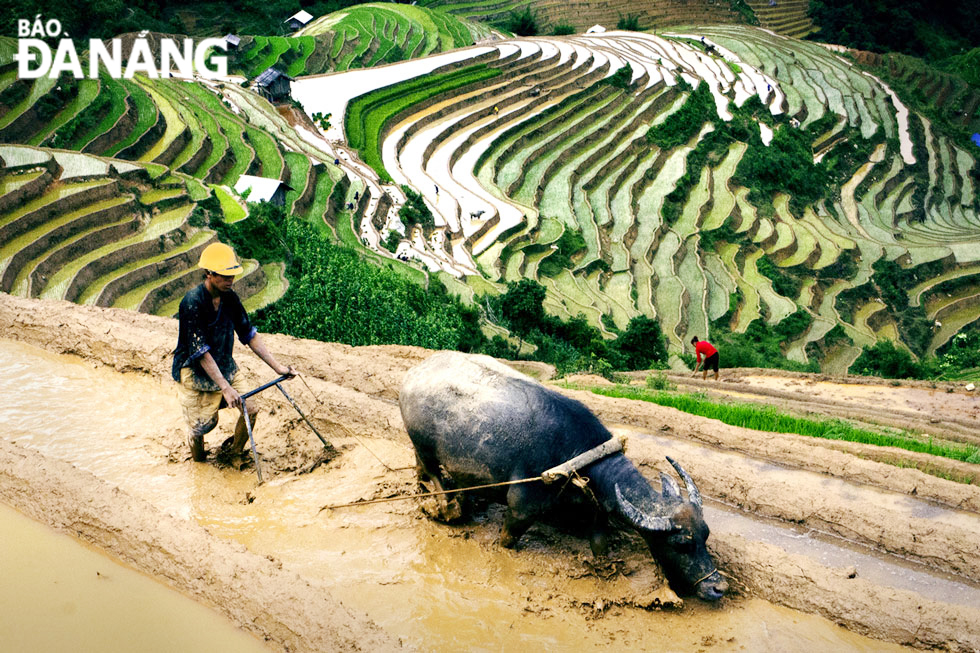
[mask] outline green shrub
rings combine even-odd
[[[406,201],[399,210],[399,218],[408,229],[415,225],[420,225],[425,229],[434,227],[434,218],[428,206],[420,194],[405,184],[400,187],[406,196]]]
[[[398,231],[391,229],[381,244],[387,250],[393,253],[396,251],[398,246],[402,239],[402,235]]]
[[[980,349],[980,325],[975,323],[955,335],[944,345],[938,350],[937,355],[932,361],[932,376],[956,376],[964,370],[978,367],[977,353]]]
[[[618,355],[622,363],[623,369],[636,370],[647,369],[666,366],[668,359],[665,339],[659,324],[655,319],[640,315],[631,319],[625,332],[614,341],[612,348]]]
[[[715,249],[715,245],[719,242],[738,243],[748,238],[748,231],[742,234],[738,234],[733,227],[731,217],[727,217],[721,226],[713,230],[700,232],[700,245],[703,250],[709,251]]]
[[[408,57],[400,46],[396,42],[385,55],[384,60],[385,63],[394,63],[406,60]]]
[[[678,387],[668,379],[665,373],[660,372],[656,374],[651,374],[646,377],[645,384],[648,389],[660,391],[675,391]]]
[[[556,244],[557,248],[540,262],[538,270],[543,276],[552,277],[557,276],[561,271],[572,267],[572,258],[586,247],[586,243],[580,231],[570,229],[566,227]]]
[[[646,136],[648,142],[655,144],[663,150],[673,149],[689,142],[701,129],[705,122],[717,120],[717,113],[713,98],[706,83],[699,82],[684,104],[661,124],[651,127]]]
[[[65,73],[59,77],[55,87],[39,98],[33,105],[39,122],[47,123],[78,93],[78,81],[73,77]]]
[[[750,147],[740,161],[733,179],[737,183],[750,188],[750,200],[757,204],[771,204],[772,197],[777,191],[792,195],[793,199],[805,206],[814,203],[827,192],[827,173],[823,168],[814,164],[810,138],[801,130],[783,126],[775,130],[770,146]]]
[[[797,276],[789,269],[776,266],[768,256],[762,256],[757,263],[757,270],[773,282],[773,289],[779,294],[792,299],[796,299],[799,296],[802,285],[803,279]]]
[[[0,105],[11,108],[18,105],[26,99],[30,93],[31,87],[31,83],[26,80],[16,80],[0,93]]]
[[[712,325],[712,341],[719,350],[719,363],[721,367],[753,367],[785,369],[795,371],[814,372],[819,371],[819,366],[815,361],[805,364],[787,359],[783,352],[783,345],[801,334],[810,324],[812,317],[803,308],[774,326],[769,326],[761,319],[752,321],[744,333],[734,333]]]
[[[100,116],[112,102],[112,96],[110,92],[100,92],[92,101],[70,120],[56,131],[48,140],[47,145],[54,148],[67,148],[77,134],[84,134],[101,120]]]
[[[502,26],[508,31],[520,36],[535,36],[539,34],[539,28],[537,16],[530,7],[526,7],[519,11],[512,11]]]
[[[633,71],[630,63],[628,61],[624,66],[620,68],[612,75],[600,81],[607,84],[627,91],[632,81]]]
[[[881,340],[870,347],[866,346],[862,349],[862,353],[852,365],[850,371],[856,374],[877,376],[885,378],[919,378],[921,373],[920,367],[913,359],[910,353],[906,350],[896,346],[891,340]]]
[[[286,241],[283,225],[285,218],[285,209],[267,202],[255,203],[248,203],[248,218],[230,224],[215,218],[215,214],[211,212],[210,227],[217,231],[219,240],[231,244],[240,258],[253,258],[263,263],[275,261],[291,261],[292,251]]]
[[[619,16],[616,27],[618,30],[637,31],[641,31],[642,29],[640,25],[640,18],[639,14],[629,14],[625,16],[619,13]]]
[[[546,294],[546,288],[539,283],[530,279],[521,279],[520,281],[507,283],[507,290],[501,300],[500,305],[501,315],[507,322],[510,330],[522,338],[526,338],[535,329],[540,328],[544,315],[543,304]]]
[[[556,36],[568,35],[572,35],[576,34],[576,29],[571,25],[566,23],[556,24],[553,29],[552,34]]]
[[[749,25],[760,25],[759,21],[752,8],[745,0],[729,0],[732,10],[739,14],[742,20]]]

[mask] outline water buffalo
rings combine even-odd
[[[536,476],[612,439],[612,435],[585,406],[550,389],[487,356],[439,352],[408,372],[403,382],[399,400],[403,420],[416,451],[420,478],[446,489],[517,480]],[[586,466],[578,472],[589,479],[585,492],[561,483],[546,484],[541,481],[506,486],[483,491],[485,497],[508,506],[501,536],[502,544],[510,548],[535,521],[558,514],[571,514],[592,527],[591,546],[596,555],[605,555],[607,521],[624,522],[638,531],[660,563],[671,585],[680,592],[694,591],[702,600],[720,600],[728,586],[717,570],[704,544],[710,532],[703,519],[701,496],[690,476],[674,460],[667,459],[687,486],[686,500],[674,478],[661,473],[661,491],[655,490],[620,450]],[[462,515],[458,499],[454,499],[456,509],[454,516]]]

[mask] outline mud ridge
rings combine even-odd
[[[83,540],[223,613],[237,625],[285,651],[371,651],[400,649],[400,643],[388,636],[363,615],[354,614],[330,596],[328,592],[305,581],[275,561],[248,552],[245,548],[211,536],[200,526],[175,518],[71,465],[0,439],[0,500],[39,521]]]

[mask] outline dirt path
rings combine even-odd
[[[679,605],[635,537],[618,536],[612,564],[596,565],[583,540],[536,526],[518,551],[502,551],[495,542],[502,515],[493,507],[467,526],[448,528],[425,520],[412,500],[347,511],[317,511],[325,504],[407,494],[415,489],[411,453],[396,404],[401,376],[430,352],[412,347],[349,347],[270,335],[273,352],[303,370],[316,398],[294,381],[294,395],[313,415],[318,428],[340,452],[328,455],[281,397],[263,392],[258,431],[267,483],[256,487],[253,471],[189,464],[175,400],[167,380],[176,323],[130,312],[0,296],[0,334],[50,352],[78,356],[78,360],[16,350],[23,344],[0,345],[0,358],[31,361],[26,370],[9,363],[7,376],[20,380],[2,390],[8,398],[8,432],[0,442],[0,500],[88,540],[207,603],[282,650],[391,649],[400,646],[439,650],[482,643],[509,649],[530,642],[560,650],[615,644],[637,650],[670,639],[682,650],[817,649],[885,650],[884,642],[964,651],[980,648],[980,606],[928,599],[917,592],[873,583],[858,571],[787,551],[742,532],[715,528],[709,543],[738,592],[717,608],[686,600],[681,608],[649,614],[656,606]],[[970,583],[980,580],[980,489],[880,463],[803,438],[738,429],[657,406],[575,392],[609,425],[628,437],[628,454],[650,478],[665,467],[664,452],[676,452],[707,497],[754,515],[779,519],[919,560],[950,573],[970,597]],[[86,411],[110,396],[132,423],[109,414],[113,429],[99,424],[96,413],[86,416],[92,434],[66,433],[57,411],[43,412],[62,395],[61,412]],[[93,391],[58,395],[58,388],[37,386],[26,399],[12,396],[48,365]],[[237,358],[255,385],[269,375],[244,352]],[[207,441],[213,450],[228,433],[224,423]]]

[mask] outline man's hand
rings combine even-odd
[[[285,367],[280,366],[280,368],[275,370],[280,376],[286,376],[289,378],[294,378],[298,373],[292,365]]]
[[[227,405],[232,408],[241,408],[242,401],[241,396],[231,385],[226,385],[222,390],[223,397]]]

